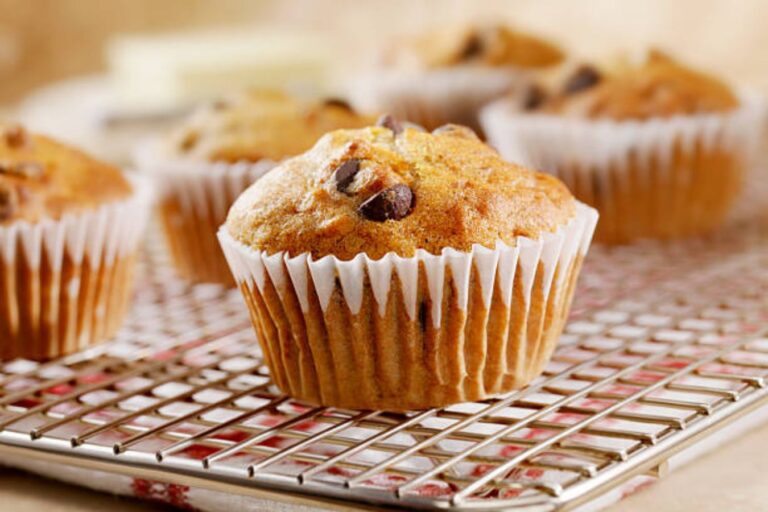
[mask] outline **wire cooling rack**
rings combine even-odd
[[[144,262],[135,305],[124,330],[114,342],[43,365],[21,360],[6,364],[0,374],[0,452],[208,488],[304,503],[370,503],[429,509],[514,508],[536,510],[570,509],[614,488],[631,477],[663,466],[666,458],[768,401],[768,241],[761,221],[749,220],[714,238],[673,245],[644,244],[612,250],[596,247],[589,256],[566,333],[544,376],[523,390],[489,401],[404,414],[313,407],[280,395],[272,385],[239,294],[213,286],[188,287],[176,280],[156,243],[150,243]]]

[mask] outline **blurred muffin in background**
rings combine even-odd
[[[486,103],[528,83],[532,75],[539,71],[557,66],[564,60],[563,52],[554,44],[500,24],[454,26],[394,42],[383,54],[380,65],[354,82],[351,94],[356,104],[368,109],[388,112],[431,130],[446,123],[459,123],[479,131],[478,110]]]
[[[596,211],[578,202],[558,179],[506,162],[467,128],[450,124],[431,133],[399,124],[388,116],[377,127],[329,132],[308,152],[285,161],[238,197],[218,235],[249,309],[275,383],[285,392],[308,402],[345,408],[408,410],[486,399],[526,385],[541,373],[555,346],[567,317],[574,288],[597,218]]]
[[[136,160],[140,169],[151,174],[158,181],[160,193],[159,213],[173,261],[181,276],[193,282],[211,282],[235,285],[216,239],[216,232],[225,219],[229,207],[239,194],[282,159],[302,152],[309,148],[325,133],[334,129],[360,127],[371,123],[373,119],[354,111],[346,102],[336,99],[314,102],[304,101],[275,91],[249,91],[203,106],[167,137],[153,141],[137,151]]]
[[[707,233],[722,223],[741,189],[745,173],[754,155],[763,127],[764,106],[760,98],[746,92],[739,93],[717,77],[692,69],[657,51],[650,51],[639,63],[624,59],[607,66],[580,65],[571,70],[553,86],[534,85],[523,95],[498,101],[483,110],[482,121],[490,142],[508,159],[526,162],[560,177],[580,200],[596,207],[602,213],[596,240],[611,243],[622,243],[642,238],[671,238]]]
[[[122,323],[130,298],[134,264],[150,208],[150,187],[145,179],[123,174],[119,169],[97,161],[80,152],[42,136],[32,135],[17,125],[0,125],[0,360],[19,358],[46,360],[80,350],[114,335]]]

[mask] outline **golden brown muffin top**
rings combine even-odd
[[[347,261],[362,252],[375,260],[390,252],[410,258],[419,248],[438,255],[444,247],[468,252],[475,243],[494,249],[498,240],[514,246],[517,235],[537,238],[544,232],[555,232],[575,215],[576,201],[563,184],[551,175],[535,172],[505,161],[470,130],[456,125],[447,125],[430,133],[414,128],[404,128],[387,116],[378,126],[355,130],[341,130],[326,134],[310,151],[288,160],[268,173],[239,197],[228,214],[226,225],[231,236],[252,248],[270,253],[286,251],[293,256],[307,252],[317,259],[330,254]]]
[[[686,67],[660,51],[650,51],[643,62],[633,64],[625,60],[611,67],[599,68],[587,65],[576,68],[566,79],[555,94],[547,94],[541,87],[530,90],[525,101],[527,109],[578,117],[607,118],[617,120],[640,119],[727,111],[737,107],[739,103],[737,97],[725,83],[710,75]]]
[[[355,128],[369,125],[375,119],[356,112],[343,100],[331,99],[321,102],[305,102],[279,92],[267,91],[249,91],[209,105],[194,113],[173,135],[173,149],[177,156],[196,160],[233,163],[239,161],[255,162],[262,159],[280,160],[307,150],[326,132],[342,128]]]
[[[520,32],[501,24],[489,24],[473,26],[450,27],[405,40],[400,44],[396,45],[385,58],[386,64],[432,68],[442,68],[465,64],[479,65],[492,67],[513,66],[523,68],[542,68],[560,63],[563,59],[563,53],[557,46],[542,39]]]
[[[18,125],[0,125],[0,226],[19,220],[35,222],[48,218],[59,219],[64,213],[75,213],[127,197],[133,189],[119,169],[93,159],[79,151],[61,144],[43,136],[30,134]]]

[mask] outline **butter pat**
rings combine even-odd
[[[108,44],[107,55],[111,81],[118,109],[123,112],[144,112],[182,108],[198,102],[248,88],[271,88],[286,89],[297,94],[315,95],[326,93],[331,57],[330,44],[324,37],[311,33],[269,29],[236,30],[175,33],[159,35],[130,35],[117,37]]]

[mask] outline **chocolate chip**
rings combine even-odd
[[[345,193],[353,181],[355,176],[360,171],[360,160],[356,159],[352,159],[342,162],[335,170],[333,176],[338,191]]]
[[[9,185],[0,184],[0,221],[4,221],[12,218],[16,211],[18,204],[18,198],[14,189]]]
[[[390,129],[395,135],[399,134],[403,131],[403,127],[401,123],[395,117],[390,114],[383,115],[377,120],[376,125]]]
[[[359,208],[360,213],[369,220],[379,222],[383,222],[387,220],[399,220],[405,217],[411,213],[414,197],[410,188],[404,184],[397,184],[378,193],[364,202]]]
[[[9,147],[14,148],[18,148],[24,146],[28,141],[27,133],[24,128],[18,125],[7,127],[3,133],[5,141]]]
[[[213,110],[220,111],[225,109],[229,107],[230,105],[228,101],[223,99],[216,99],[218,100],[215,100],[211,103],[211,107]]]
[[[323,101],[323,105],[327,106],[331,106],[341,108],[353,113],[355,112],[354,108],[345,100],[340,98],[333,97],[327,98]]]
[[[601,75],[593,66],[583,65],[576,69],[576,70],[566,82],[564,86],[564,92],[567,94],[572,94],[592,87],[601,81]]]
[[[527,89],[522,105],[525,110],[533,110],[543,105],[547,98],[545,90],[541,86],[533,85]]]
[[[195,147],[199,141],[200,136],[196,131],[190,131],[183,135],[180,141],[180,149],[185,152],[191,151]]]
[[[469,36],[465,43],[460,55],[460,60],[469,60],[478,56],[482,53],[483,49],[483,43],[482,38],[476,33]]]

